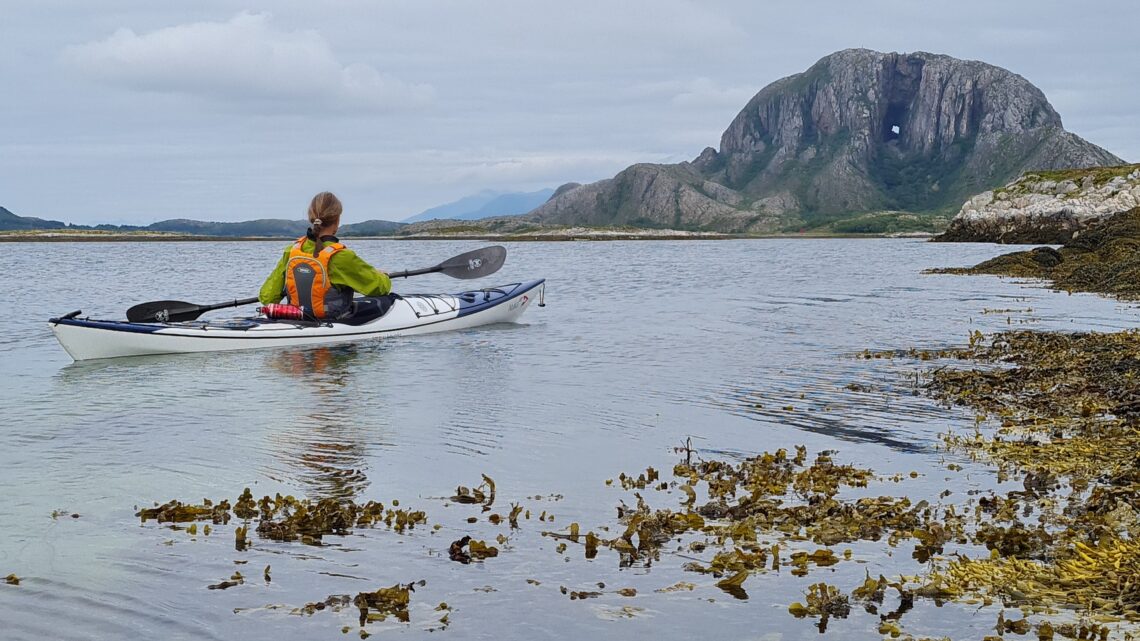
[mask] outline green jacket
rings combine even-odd
[[[365,296],[382,296],[391,292],[391,282],[388,276],[370,265],[350,250],[344,249],[334,254],[329,262],[329,279],[332,284],[349,288]],[[285,248],[281,258],[261,288],[259,295],[260,304],[270,304],[280,302],[284,296],[286,275],[285,269],[293,243]],[[303,251],[311,253],[314,247],[313,240],[306,239],[302,247]]]

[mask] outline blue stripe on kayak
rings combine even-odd
[[[163,329],[168,326],[150,324],[145,324],[116,321],[87,320],[71,319],[51,319],[49,322],[62,325],[67,325],[81,327],[138,333],[152,333]]]
[[[509,286],[464,292],[453,295],[459,298],[461,304],[456,317],[462,317],[483,311],[490,308],[495,307],[524,296],[530,291],[543,283],[545,279],[539,279]],[[486,300],[486,292],[490,292],[491,296],[490,300]],[[463,296],[474,297],[470,303]]]

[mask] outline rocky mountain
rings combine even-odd
[[[505,193],[488,190],[442,205],[428,209],[403,221],[409,223],[439,219],[462,220],[477,220],[492,217],[524,214],[536,208],[548,200],[554,192],[553,188],[530,192],[513,192]]]
[[[707,148],[693,161],[673,165],[637,164],[609,179],[563,190],[527,216],[535,221],[568,224],[617,224],[742,232],[770,232],[794,226],[813,226],[856,214],[884,210],[951,213],[970,195],[1002,185],[1027,170],[1122,164],[1120,158],[1064,130],[1061,119],[1040,90],[1022,77],[993,65],[922,52],[906,54],[850,49],[826,56],[806,71],[771,83],[754,96],[723,133],[719,149]]]
[[[1031,172],[998,189],[986,191],[967,200],[944,233],[934,239],[940,241],[1065,244],[1071,241],[1084,231],[1115,215],[1140,207],[1140,164],[1085,169]]]

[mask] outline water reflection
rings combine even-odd
[[[314,499],[333,498],[341,500],[355,499],[371,484],[367,476],[369,445],[386,426],[384,415],[359,415],[353,411],[353,384],[360,369],[366,369],[374,376],[383,359],[365,357],[376,353],[366,347],[343,345],[281,352],[268,360],[274,370],[304,383],[293,387],[297,394],[308,398],[292,398],[289,405],[305,409],[279,428],[270,431],[269,441],[277,459],[282,463],[286,478],[277,480],[300,483],[305,495]]]

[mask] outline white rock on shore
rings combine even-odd
[[[969,199],[952,221],[948,229],[938,240],[947,241],[1021,243],[1064,243],[1076,236],[1093,222],[1140,206],[1140,165],[1130,165],[1113,172],[1111,168],[1095,168],[1073,178],[1067,178],[1073,172],[1053,172],[1029,173],[997,190],[983,192]],[[1118,174],[1106,180],[1102,179],[1105,171]],[[1054,181],[1049,177],[1061,173],[1067,177]],[[1099,172],[1102,180],[1096,180]]]

